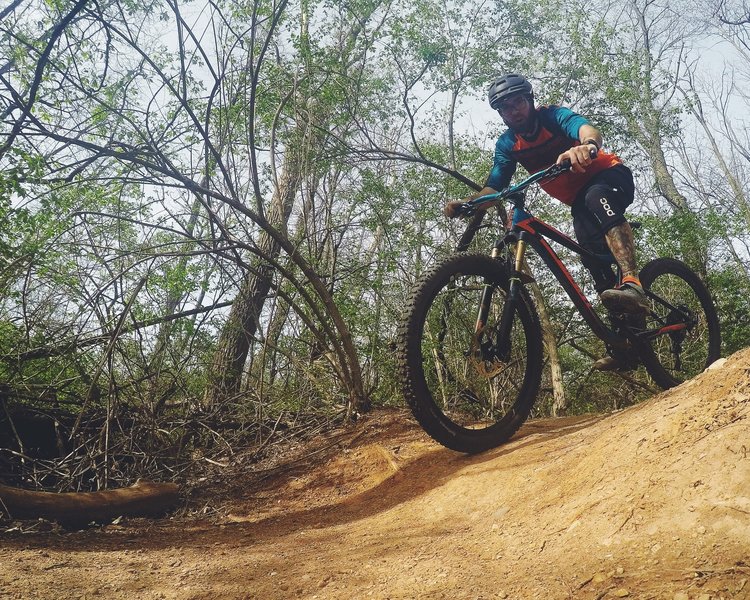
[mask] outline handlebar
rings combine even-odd
[[[556,163],[543,170],[537,172],[515,185],[512,185],[499,192],[478,197],[468,201],[456,209],[455,213],[457,217],[470,216],[479,210],[518,194],[534,183],[549,179],[553,179],[571,168],[571,161],[568,159],[559,164]],[[590,156],[593,160],[598,154],[596,149],[590,150]]]

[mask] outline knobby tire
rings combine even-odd
[[[509,288],[509,276],[502,262],[481,254],[457,254],[438,263],[421,277],[407,303],[405,317],[399,328],[398,361],[404,396],[418,422],[431,437],[448,448],[464,453],[477,453],[497,446],[508,440],[528,417],[538,394],[543,364],[542,335],[537,312],[527,291],[521,288],[513,319],[510,345],[497,342],[496,328]],[[492,284],[493,292],[487,324],[479,337],[474,332],[484,282]],[[480,343],[491,349],[479,350]]]
[[[657,258],[648,263],[640,272],[640,279],[644,288],[669,301],[672,305],[688,308],[696,320],[688,330],[658,336],[641,348],[641,359],[647,371],[656,384],[665,389],[671,388],[697,375],[720,357],[721,338],[718,318],[714,302],[702,280],[683,262],[668,258]],[[653,311],[661,318],[660,322],[652,315],[647,317],[646,328],[658,328],[659,324],[671,325],[682,321],[678,312],[665,307],[656,300],[652,300]],[[676,354],[673,350],[677,339],[681,352]]]

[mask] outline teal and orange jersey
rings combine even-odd
[[[581,126],[590,123],[587,119],[567,108],[552,105],[538,108],[537,115],[540,121],[539,131],[531,141],[509,129],[497,139],[493,168],[485,185],[499,191],[508,186],[519,163],[531,174],[543,169],[556,162],[559,155],[572,147],[579,145],[579,131]],[[575,173],[569,171],[550,181],[541,184],[542,189],[551,196],[571,206],[578,193],[595,174],[622,162],[618,156],[601,150],[584,173]]]

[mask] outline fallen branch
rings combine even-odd
[[[0,485],[0,506],[13,519],[46,518],[67,525],[108,522],[119,516],[151,516],[163,514],[178,502],[178,485],[171,483],[159,483],[140,481],[132,486],[119,489],[77,493],[60,493],[24,490]]]

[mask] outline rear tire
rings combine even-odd
[[[640,280],[645,290],[665,300],[671,307],[652,299],[652,314],[646,317],[646,329],[651,330],[680,325],[686,322],[683,314],[689,314],[687,328],[656,336],[642,348],[641,359],[652,379],[665,390],[696,376],[720,357],[721,338],[718,318],[715,307],[709,292],[699,277],[684,262],[667,258],[658,258],[648,263],[640,272]]]
[[[539,390],[543,362],[541,329],[535,308],[526,290],[522,288],[514,312],[510,346],[496,343],[496,329],[509,290],[509,277],[502,263],[483,254],[459,254],[442,261],[422,276],[408,302],[405,317],[399,329],[398,361],[404,395],[417,421],[432,438],[447,447],[460,452],[474,453],[498,446],[509,439],[528,417]],[[492,285],[493,293],[486,325],[480,335],[474,333],[484,283]]]

